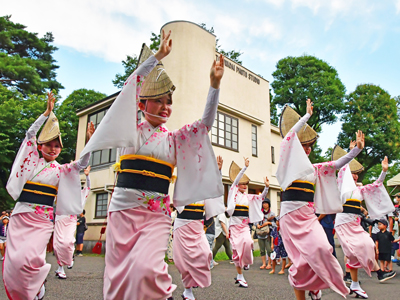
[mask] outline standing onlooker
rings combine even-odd
[[[284,275],[285,273],[286,260],[288,257],[288,255],[285,249],[284,245],[279,229],[279,219],[276,219],[276,225],[278,226],[274,226],[271,233],[271,247],[274,251],[276,255],[275,256],[272,262],[272,269],[269,273],[269,274],[273,274],[275,273],[275,269],[277,262],[277,261],[280,257],[282,261],[282,264],[281,271],[277,273],[280,275]]]
[[[329,242],[331,245],[333,249],[332,254],[336,257],[334,238],[335,233],[334,224],[336,214],[322,214],[318,215],[317,213],[318,219],[318,220],[322,226],[325,232]]]
[[[86,223],[85,214],[85,210],[83,210],[83,211],[80,215],[77,221],[76,240],[76,252],[77,256],[84,256],[82,255],[83,245],[83,240],[84,234],[86,230]]]
[[[174,223],[177,216],[177,212],[173,204],[170,204],[171,216],[171,223],[170,234],[168,242],[167,252],[168,262],[172,263],[173,261],[173,233]]]
[[[394,277],[397,273],[387,268],[391,262],[391,242],[395,241],[393,236],[391,232],[387,231],[388,223],[386,219],[380,219],[378,223],[378,227],[380,231],[377,234],[376,246],[376,250],[380,263],[380,270],[378,270],[378,279],[382,282]],[[386,276],[382,276],[385,274]]]
[[[272,253],[271,244],[271,236],[270,234],[273,226],[275,226],[275,222],[273,221],[275,218],[275,213],[271,211],[270,206],[270,200],[267,198],[265,198],[262,204],[262,211],[264,216],[262,221],[257,224],[257,229],[263,228],[267,226],[270,228],[269,232],[261,235],[257,234],[257,237],[260,250],[260,253],[262,261],[262,265],[259,269],[267,269],[267,270],[271,269],[271,261],[270,254]],[[268,256],[268,266],[267,263],[267,254]]]
[[[231,264],[233,264],[232,257],[232,253],[231,246],[229,241],[228,220],[226,213],[223,213],[218,215],[215,219],[215,234],[216,238],[214,247],[212,251],[213,253],[213,259],[214,259],[220,248],[223,245],[225,249],[225,252],[229,259]]]
[[[207,220],[206,217],[206,215],[204,215],[204,226],[206,237],[210,247],[210,251],[214,250],[213,249],[213,245],[215,237],[215,222],[214,217],[211,217],[211,218]],[[214,266],[214,262],[216,266],[219,263],[215,263],[213,259],[212,259],[210,263],[210,268],[211,270]]]
[[[2,220],[1,218],[0,229],[0,244],[1,260],[5,259],[4,258],[6,246],[7,229],[8,227],[9,217],[5,216],[3,216]]]

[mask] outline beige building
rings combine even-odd
[[[272,211],[279,212],[280,188],[275,176],[281,139],[278,128],[270,123],[270,115],[269,82],[242,66],[227,58],[225,58],[225,73],[221,83],[220,100],[217,116],[210,134],[215,154],[223,157],[224,163],[222,171],[226,195],[231,182],[228,176],[229,166],[233,160],[240,166],[244,165],[243,157],[250,157],[250,165],[246,174],[250,177],[249,193],[261,193],[264,187],[263,178],[267,175],[270,181],[270,188],[268,196],[271,200]],[[220,56],[215,48],[216,37],[196,24],[183,21],[176,21],[165,24],[162,28],[166,31],[172,30],[173,50],[163,61],[165,68],[176,87],[173,98],[173,112],[167,124],[168,130],[175,130],[202,117],[210,84],[209,74],[212,61]],[[96,241],[99,237],[100,228],[104,223],[108,204],[114,186],[115,176],[112,166],[117,157],[116,149],[99,151],[92,154],[90,163],[92,167],[91,178],[92,189],[86,205],[86,217],[89,228],[85,236],[86,241]],[[77,148],[77,154],[81,152],[85,144],[85,135],[87,123],[91,120],[97,126],[119,93],[116,93],[78,111],[79,121]],[[173,184],[169,193],[173,195]]]

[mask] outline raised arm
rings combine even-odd
[[[265,187],[261,195],[260,194],[262,200],[263,199],[266,197],[266,196],[268,192],[269,188],[269,181],[268,177],[265,177],[264,181]]]
[[[344,156],[340,158],[336,161],[336,169],[339,169],[346,165],[348,163],[358,155],[364,147],[365,143],[365,138],[363,133],[359,130],[356,134],[357,135],[356,144],[357,146],[355,147],[348,153]]]
[[[47,106],[45,112],[41,115],[39,117],[31,126],[28,130],[26,134],[27,139],[30,139],[34,137],[47,119],[52,110],[53,110],[54,106],[56,100],[54,94],[51,92],[48,93]]]
[[[249,165],[249,160],[248,158],[244,158],[245,162],[245,167],[243,167],[241,171],[240,171],[236,177],[234,182],[233,182],[232,186],[237,186],[240,180],[243,176]]]
[[[220,82],[224,73],[224,58],[222,53],[218,62],[214,61],[210,71],[210,86],[207,98],[205,109],[203,113],[202,119],[202,123],[206,125],[209,131],[211,129],[215,118],[218,106],[219,100],[219,92]]]
[[[292,130],[297,133],[297,131],[298,133],[303,126],[304,126],[311,116],[313,112],[313,108],[312,103],[310,99],[307,99],[307,113],[293,126]]]

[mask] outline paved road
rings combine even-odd
[[[236,287],[233,281],[235,274],[234,266],[225,261],[222,262],[212,270],[213,282],[209,288],[203,289],[195,289],[194,292],[197,299],[215,299],[217,300],[222,299],[226,300],[235,299],[294,299],[294,295],[292,290],[288,283],[287,276],[279,275],[269,275],[267,271],[258,269],[261,264],[261,259],[258,257],[250,270],[245,272],[245,277],[249,284],[249,288],[247,289]],[[86,300],[91,299],[102,300],[102,281],[104,266],[104,258],[91,256],[77,257],[75,265],[72,270],[67,270],[68,280],[55,279],[54,272],[56,268],[56,261],[53,255],[48,255],[47,260],[53,267],[51,272],[48,277],[46,300],[63,300],[69,299]],[[395,265],[394,269],[399,272],[399,276],[380,285],[374,274],[372,278],[368,277],[364,271],[360,271],[360,278],[362,285],[369,295],[369,299],[399,299],[400,279],[400,268]],[[180,275],[174,265],[170,265],[169,270],[174,282],[178,287],[174,294],[175,299],[179,299],[183,289],[180,279]],[[342,299],[339,295],[330,290],[323,290],[323,300]],[[7,299],[2,283],[0,286],[0,299]],[[337,249],[338,254],[341,261],[343,256],[342,251]]]

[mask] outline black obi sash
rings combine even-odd
[[[169,185],[171,181],[174,167],[172,164],[154,158],[141,155],[123,155],[120,159],[119,173],[116,186],[119,187],[151,191],[168,194]]]
[[[204,208],[204,204],[190,204],[192,205],[187,205],[182,212],[183,213],[178,213],[177,218],[181,219],[198,220],[202,220],[203,218],[204,213],[205,209]]]
[[[347,199],[344,205],[343,206],[343,213],[361,214],[361,200],[355,199]]]
[[[29,203],[49,206],[53,206],[54,201],[56,196],[57,196],[58,188],[54,186],[35,182],[27,181],[23,188],[23,189],[18,200],[20,202],[25,202]]]
[[[244,205],[240,205],[236,204],[234,212],[232,216],[241,217],[249,217],[249,207]]]
[[[294,201],[313,202],[314,200],[314,184],[310,182],[306,181],[296,180],[282,193],[282,202],[285,201]]]

